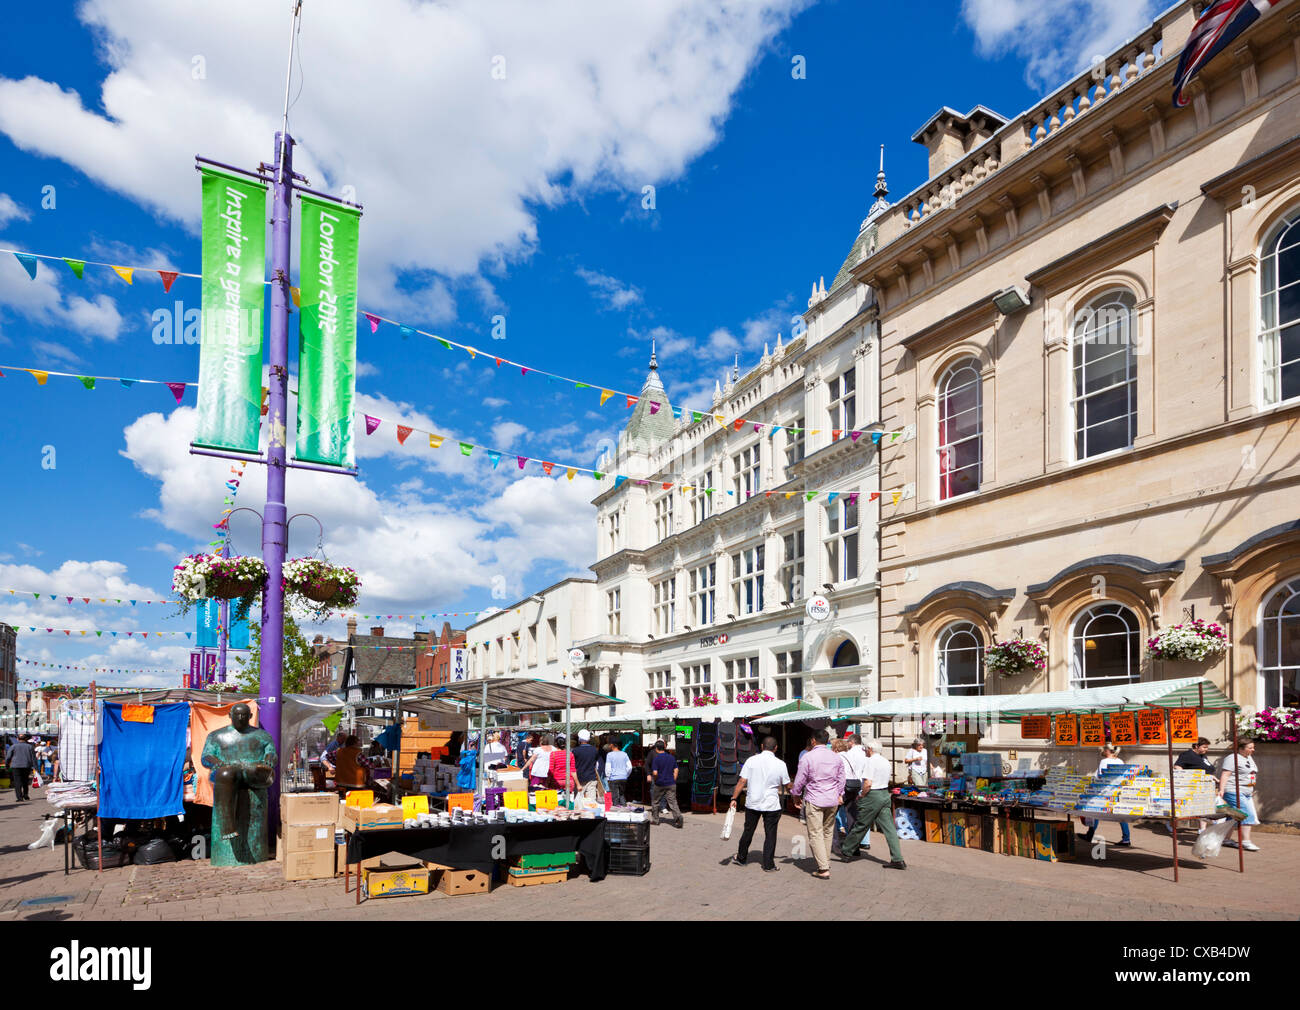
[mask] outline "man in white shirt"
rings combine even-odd
[[[763,739],[761,752],[747,759],[742,767],[730,804],[734,810],[741,792],[746,791],[745,825],[739,843],[735,865],[746,865],[749,847],[761,816],[764,826],[764,837],[762,867],[767,873],[779,870],[774,861],[778,828],[783,802],[782,791],[791,781],[785,763],[775,755],[777,740],[770,736]]]
[[[918,736],[913,741],[909,750],[905,753],[904,761],[908,769],[910,784],[914,786],[923,787],[927,784],[926,773],[927,765],[924,741]]]
[[[842,843],[842,861],[850,862],[857,858],[859,848],[868,830],[875,827],[885,835],[892,861],[887,866],[898,869],[906,869],[893,817],[889,786],[892,770],[889,762],[880,752],[879,743],[870,739],[865,745],[868,756],[866,775],[859,798],[855,823]]]

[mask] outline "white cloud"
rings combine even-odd
[[[76,366],[82,364],[83,360],[79,355],[64,345],[42,340],[33,340],[30,344],[31,349],[38,355],[38,360],[54,360],[67,365]]]
[[[123,321],[112,298],[103,292],[91,300],[78,295],[65,296],[61,285],[71,274],[62,277],[51,261],[40,261],[36,278],[32,279],[21,265],[11,256],[0,257],[0,307],[7,307],[34,322],[81,334],[86,341],[96,336],[114,342],[122,330]]]
[[[481,401],[483,406],[495,409],[507,405],[509,401],[505,399],[497,397],[486,397]]]
[[[493,448],[512,449],[516,440],[521,436],[529,434],[530,430],[525,426],[513,421],[504,421],[493,425],[492,430]]]
[[[984,57],[1011,53],[1025,60],[1025,82],[1045,92],[1059,85],[1142,30],[1165,5],[1164,0],[1055,0],[1049,4],[1038,0],[962,0],[962,17],[975,35],[979,51]],[[1019,110],[998,110],[1008,115]]]
[[[11,220],[30,220],[32,214],[6,194],[0,192],[0,228],[5,227]]]
[[[301,96],[290,113],[297,167],[320,189],[352,185],[369,212],[361,232],[364,303],[391,312],[442,320],[454,313],[456,278],[501,268],[531,251],[538,242],[535,207],[554,206],[594,187],[633,190],[679,176],[691,160],[716,143],[734,94],[766,45],[809,0],[765,0],[722,6],[706,0],[629,4],[579,0],[560,5],[507,0],[464,0],[435,4],[322,0],[308,6],[301,34]],[[21,149],[65,161],[109,188],[193,226],[199,209],[191,160],[195,152],[250,167],[271,157],[272,134],[278,127],[284,58],[282,33],[268,30],[266,4],[239,0],[198,9],[161,0],[122,4],[92,0],[77,7],[79,17],[93,27],[109,70],[98,96],[85,100],[64,81],[0,79],[0,129]],[[462,283],[480,299],[493,299],[492,290],[471,279]]]
[[[616,310],[621,310],[642,301],[642,294],[640,290],[613,277],[596,271],[579,268],[575,272],[589,287],[594,297],[608,308]]]

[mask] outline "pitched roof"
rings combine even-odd
[[[416,681],[415,674],[415,660],[417,652],[411,647],[416,644],[414,639],[386,636],[358,635],[349,636],[349,668],[354,671],[357,683],[361,685],[378,684],[401,686],[414,686]],[[390,650],[362,646],[406,646],[406,648]]]
[[[656,355],[652,347],[649,371],[641,391],[640,398],[626,427],[627,440],[626,444],[628,451],[651,452],[672,437],[674,426],[672,409],[658,372]],[[652,412],[652,404],[658,404]]]

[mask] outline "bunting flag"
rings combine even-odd
[[[607,400],[613,395],[612,391],[602,389],[600,395],[600,405],[604,405]]]
[[[369,323],[371,328],[371,332],[375,334],[378,330],[379,322],[379,317],[367,312],[362,313]]]
[[[650,401],[649,407],[649,411],[651,415],[655,415],[660,408],[661,404],[655,401]]]
[[[528,457],[522,456],[517,456],[518,467],[520,470],[524,469],[526,464],[528,460]]]
[[[94,388],[95,381],[116,382],[129,389],[136,383],[141,383],[167,386],[172,392],[179,404],[186,386],[196,386],[196,383],[176,382],[168,382],[160,380],[129,378],[114,376],[88,376],[70,373],[31,368],[23,366],[0,365],[0,377],[4,377],[4,369],[27,372],[33,376],[39,385],[45,385],[50,376],[76,379],[89,389]]]
[[[576,471],[574,467],[567,467],[566,470],[566,479],[571,481],[575,475]]]
[[[301,290],[299,287],[291,285],[289,290],[292,303],[295,307],[300,308],[301,306]]]
[[[368,415],[364,415],[365,420],[366,434],[371,435],[379,426],[382,420]]]
[[[496,469],[502,457],[500,452],[493,450],[489,450],[486,454],[494,470]]]
[[[92,634],[99,638],[104,632],[116,637],[120,632],[106,629],[99,630],[93,629],[68,629],[47,627],[43,629],[47,634],[62,633],[68,638],[74,633],[84,637]],[[132,630],[123,632],[129,637],[137,635],[147,638],[150,634],[156,637],[170,636],[175,637],[182,636],[187,639],[192,637],[193,632],[171,631],[147,631]],[[30,631],[34,633],[41,629],[28,626]]]
[[[869,495],[869,503],[875,501],[880,498],[880,492],[871,492]]]
[[[553,468],[555,464],[552,462],[543,461],[541,465],[545,474],[549,477],[551,475]]]
[[[147,600],[138,600],[130,601],[118,598],[101,598],[79,597],[61,592],[51,592],[43,595],[55,600],[62,595],[68,604],[73,604],[78,601],[88,605],[95,601],[99,604],[118,605],[127,603],[134,604],[149,604],[176,605],[183,601],[171,599]],[[34,599],[39,599],[42,594],[20,589],[0,589],[0,592],[6,592],[12,595],[32,595]]]
[[[78,279],[83,279],[83,275],[85,266],[85,261],[81,260],[66,258],[62,259],[69,267]]]
[[[15,251],[14,256],[27,272],[33,281],[37,277],[38,262],[36,257],[30,254],[16,253]]]
[[[162,282],[165,292],[169,293],[172,285],[179,276],[179,272],[173,271],[157,270]]]
[[[117,275],[129,285],[133,284],[133,278],[134,268],[113,265],[111,268]]]
[[[445,440],[443,436],[433,434],[429,434],[429,444],[431,448],[436,449],[440,448]]]
[[[36,380],[38,384],[42,386],[46,384],[49,376],[48,372],[40,370],[26,369]]]
[[[412,433],[413,428],[401,425],[396,426],[397,437],[400,444],[404,444],[407,438]]]
[[[467,457],[471,455],[473,447],[472,444],[461,442],[459,444],[462,454]]]
[[[628,394],[626,397],[627,406],[629,409],[633,408],[635,404],[639,401],[639,397]]]
[[[898,505],[902,495],[902,491],[895,491],[891,493],[892,500],[894,505]]]
[[[87,376],[78,376],[79,380],[87,390],[93,390],[95,387],[95,378]]]

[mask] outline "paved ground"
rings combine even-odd
[[[782,819],[777,873],[765,875],[755,861],[742,868],[729,864],[735,843],[720,840],[722,816],[689,815],[683,831],[666,825],[652,829],[652,870],[644,877],[611,877],[595,885],[580,877],[558,885],[517,888],[498,885],[491,894],[451,898],[441,895],[372,900],[357,907],[339,880],[285,883],[275,862],[249,868],[221,869],[194,861],[64,874],[62,848],[27,851],[43,814],[51,810],[38,790],[32,803],[16,804],[9,790],[0,799],[0,920],[380,919],[483,918],[505,915],[586,918],[628,914],[679,919],[837,917],[899,919],[921,913],[928,918],[1117,920],[1294,919],[1300,917],[1300,834],[1259,833],[1259,853],[1247,853],[1247,874],[1236,874],[1236,853],[1229,850],[1209,865],[1192,859],[1188,844],[1179,885],[1173,884],[1169,836],[1138,828],[1133,831],[1134,849],[1109,851],[1106,862],[1050,863],[926,843],[903,842],[908,869],[900,872],[869,858],[848,866],[833,862],[830,883],[811,877],[811,860],[789,858],[802,829],[794,817]]]

